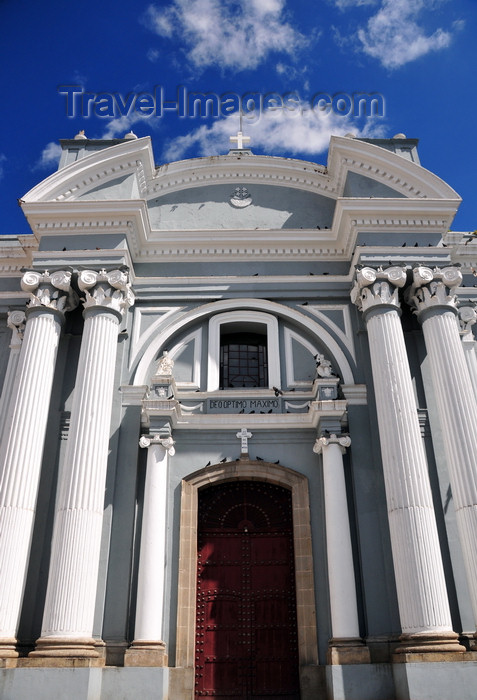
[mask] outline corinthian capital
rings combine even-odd
[[[44,273],[33,271],[26,272],[23,276],[21,283],[22,290],[30,293],[30,300],[28,304],[28,308],[41,307],[49,308],[64,313],[71,310],[77,306],[78,300],[76,293],[71,289],[71,272],[66,270],[61,270],[55,271],[51,275],[47,269]]]
[[[393,266],[384,270],[380,267],[377,269],[366,267],[357,270],[355,283],[351,293],[351,299],[358,307],[363,312],[380,305],[392,305],[399,309],[398,289],[404,286],[406,282],[406,272],[401,266]]]
[[[337,444],[340,448],[341,452],[344,453],[351,444],[351,438],[348,436],[338,436],[335,434],[332,434],[318,438],[317,438],[313,447],[313,451],[317,454],[321,454],[324,448],[331,444]]]
[[[12,331],[12,340],[11,338],[10,348],[18,347],[22,344],[24,329],[25,329],[26,315],[24,311],[20,310],[9,311],[7,318],[7,325]]]
[[[99,271],[87,270],[82,271],[78,277],[78,285],[81,291],[85,293],[85,297],[84,308],[104,307],[122,316],[127,309],[134,303],[134,297],[127,272],[118,269],[109,271],[103,269]]]
[[[432,269],[424,266],[419,266],[413,269],[413,283],[407,291],[406,300],[417,314],[427,309],[439,306],[447,306],[456,310],[456,290],[462,282],[462,274],[458,267],[447,267],[442,269],[436,268]]]
[[[458,311],[461,334],[465,340],[469,338],[473,340],[472,327],[477,321],[477,312],[474,305],[464,305],[459,307]]]

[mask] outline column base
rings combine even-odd
[[[30,652],[28,659],[28,666],[51,666],[55,667],[62,666],[90,666],[101,667],[105,665],[105,660],[103,651],[104,645],[101,641],[90,638],[48,637],[42,637],[37,640],[35,651]]]
[[[0,667],[8,667],[7,662],[11,666],[11,661],[17,659],[19,656],[16,645],[17,645],[17,640],[14,638],[2,638],[0,641]]]
[[[393,663],[428,661],[445,661],[448,655],[452,660],[456,660],[455,654],[462,654],[467,651],[465,647],[459,643],[458,636],[455,632],[447,632],[443,633],[434,633],[410,635],[401,635],[400,639],[400,643],[393,653]]]
[[[166,647],[165,643],[161,641],[139,640],[135,640],[132,644],[130,648],[126,650],[124,657],[124,666],[133,667],[165,667],[168,663],[168,657],[166,651]]]
[[[360,638],[332,638],[329,642],[327,653],[327,665],[366,664],[370,663],[370,652],[368,648]]]

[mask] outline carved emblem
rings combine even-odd
[[[242,186],[237,186],[234,190],[230,198],[230,202],[234,207],[239,208],[244,208],[248,206],[252,203],[252,199],[246,187]]]

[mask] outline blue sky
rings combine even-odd
[[[477,230],[477,0],[170,0],[129,2],[102,0],[69,3],[57,0],[40,3],[29,0],[0,0],[0,60],[2,100],[0,143],[1,234],[18,234],[30,231],[16,200],[57,168],[60,138],[71,138],[82,128],[89,138],[121,138],[132,129],[139,136],[151,135],[157,164],[189,157],[227,153],[238,124],[235,99],[252,94],[244,103],[244,132],[251,137],[251,148],[255,153],[295,157],[326,164],[329,135],[350,133],[372,137],[391,137],[399,132],[420,140],[419,151],[422,164],[445,179],[464,199],[452,229]],[[164,101],[174,104],[179,85],[185,97],[197,92],[217,94],[216,115],[180,116],[174,108],[159,112],[161,87]],[[383,97],[384,115],[356,117],[347,113],[358,93],[376,93]],[[334,100],[330,106],[318,101],[323,94]],[[87,110],[86,92],[91,94]]]

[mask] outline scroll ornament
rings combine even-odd
[[[116,312],[122,316],[127,309],[134,303],[134,297],[129,280],[128,272],[119,269],[108,271],[102,269],[99,271],[87,270],[81,271],[78,277],[78,286],[85,296],[84,308],[105,307]]]
[[[356,304],[360,310],[365,311],[376,306],[384,304],[399,307],[398,289],[404,287],[407,278],[405,268],[398,266],[393,266],[384,270],[382,267],[376,269],[368,267],[359,268],[357,271],[355,284],[351,292],[351,301]]]
[[[407,292],[407,300],[417,313],[431,307],[442,306],[447,306],[455,309],[457,298],[455,291],[461,284],[463,279],[462,274],[458,267],[448,267],[441,269],[437,268],[431,269],[424,266],[417,266],[413,271],[413,281],[411,286]]]
[[[28,304],[28,308],[40,307],[41,306],[65,313],[75,308],[78,303],[78,297],[71,287],[71,272],[67,270],[58,270],[50,274],[47,269],[43,274],[36,271],[29,271],[24,274],[21,283],[22,289],[30,294],[30,300]]]

